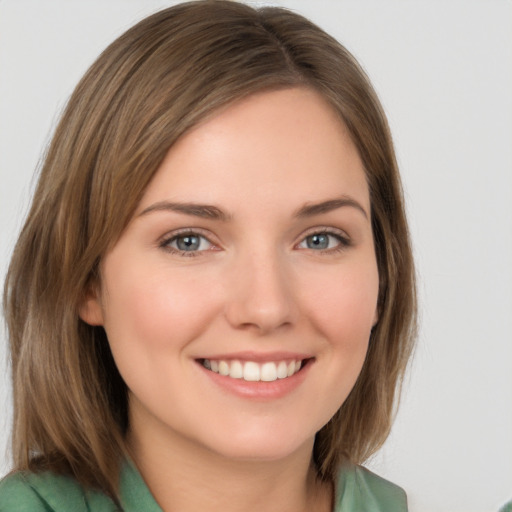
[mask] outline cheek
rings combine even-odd
[[[171,274],[165,267],[160,269],[152,267],[149,272],[145,269],[133,270],[133,265],[130,272],[124,272],[121,266],[116,267],[113,259],[109,279],[106,283],[105,305],[105,326],[113,343],[120,339],[124,346],[129,340],[146,346],[168,344],[170,340],[176,340],[193,335],[194,330],[201,330],[203,320],[209,315],[215,301],[212,289],[204,287],[204,279],[187,273],[183,275],[175,271]]]
[[[308,275],[303,272],[301,285],[303,290],[308,290],[302,294],[303,310],[314,332],[320,336],[322,346],[318,358],[318,368],[322,370],[314,374],[316,394],[316,398],[308,413],[320,420],[315,425],[318,430],[327,423],[346,400],[359,375],[366,356],[371,330],[374,322],[378,292],[378,273],[374,264],[361,265],[357,264],[330,268],[323,272],[317,271]]]
[[[341,268],[337,271],[327,272],[323,275],[317,272],[307,283],[307,288],[309,292],[305,297],[310,315],[318,330],[322,331],[330,343],[342,346],[349,350],[367,342],[376,316],[379,281],[376,265],[369,265],[353,265],[347,268]]]
[[[309,317],[316,331],[321,334],[325,348],[324,356],[332,362],[326,367],[325,378],[326,394],[331,393],[333,412],[342,404],[355,383],[360,372],[366,356],[371,330],[374,324],[377,303],[379,282],[376,264],[370,259],[368,263],[362,262],[351,265],[341,266],[336,271],[332,269],[324,275],[316,273],[315,279],[311,279],[309,283],[308,305]]]
[[[207,329],[216,313],[218,301],[216,288],[205,288],[204,276],[192,277],[190,272],[173,271],[172,276],[165,266],[153,265],[137,268],[132,264],[129,272],[124,271],[122,262],[117,263],[112,258],[105,274],[109,278],[105,282],[104,305],[105,328],[113,356],[120,373],[131,391],[156,412],[162,403],[174,402],[177,398],[172,395],[172,390],[180,389],[180,376],[186,375],[187,367],[186,348]]]

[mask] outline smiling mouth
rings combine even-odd
[[[262,363],[258,363],[253,361],[227,360],[199,359],[198,360],[203,367],[210,371],[229,378],[243,380],[249,382],[271,382],[284,379],[291,377],[300,371],[307,363],[310,359],[298,360],[294,360],[270,361]]]

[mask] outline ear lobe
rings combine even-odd
[[[79,305],[78,311],[80,319],[92,326],[102,326],[104,323],[102,306],[100,300],[98,291],[96,286],[90,286],[86,291]]]

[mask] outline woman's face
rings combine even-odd
[[[104,325],[117,366],[130,391],[130,430],[143,439],[184,441],[229,458],[269,460],[284,457],[312,444],[316,432],[333,416],[353,387],[365,357],[371,329],[377,319],[378,274],[372,235],[369,193],[362,162],[343,124],[319,95],[307,89],[296,88],[257,94],[232,105],[187,133],[172,147],[149,185],[135,215],[120,239],[102,261],[100,288],[83,303],[80,314],[87,323]]]

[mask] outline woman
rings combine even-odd
[[[76,87],[49,148],[30,212],[13,255],[5,287],[5,307],[11,343],[15,411],[13,445],[16,470],[0,484],[0,510],[183,510],[406,510],[404,491],[357,466],[378,449],[389,433],[397,389],[412,349],[415,312],[414,272],[398,172],[386,120],[370,83],[351,55],[333,39],[304,18],[279,8],[255,9],[232,2],[210,1],[178,5],[143,20],[108,47]]]

